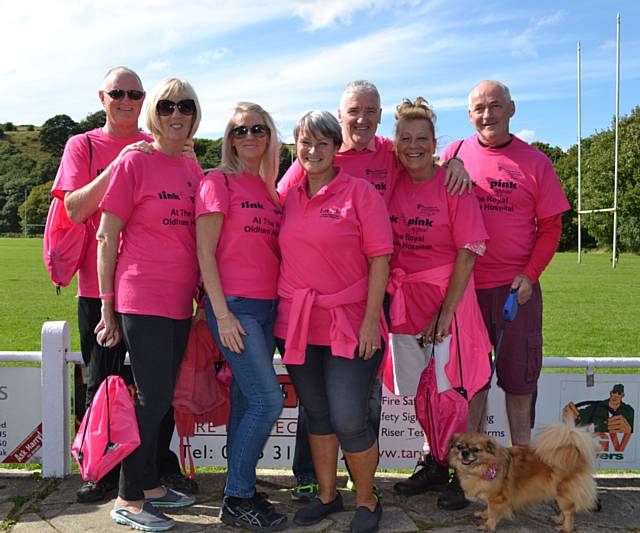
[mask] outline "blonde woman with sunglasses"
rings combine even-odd
[[[132,152],[126,154],[114,168],[109,186],[100,204],[103,213],[98,231],[98,269],[102,318],[96,329],[99,342],[110,347],[123,339],[130,355],[132,372],[137,390],[136,412],[142,444],[122,462],[118,497],[110,516],[118,523],[146,531],[162,531],[172,528],[176,523],[158,509],[183,507],[194,504],[195,498],[161,486],[155,466],[155,449],[162,421],[170,409],[177,370],[186,346],[192,314],[192,301],[198,274],[194,231],[195,195],[203,173],[194,158],[183,155],[183,147],[193,136],[199,125],[201,114],[197,97],[189,82],[170,78],[156,89],[149,104],[147,125],[154,138],[152,153]]]
[[[257,104],[240,101],[236,106],[224,133],[221,167],[209,173],[202,182],[196,200],[196,228],[198,259],[206,292],[207,319],[211,330],[233,372],[227,442],[228,471],[220,517],[225,524],[255,531],[278,531],[286,527],[287,517],[275,509],[256,489],[256,467],[272,427],[283,407],[282,393],[272,363],[275,345],[272,331],[276,312],[277,284],[280,259],[278,237],[282,214],[275,189],[279,160],[279,145],[276,128],[269,114]]]

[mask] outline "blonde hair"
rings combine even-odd
[[[198,98],[194,89],[188,81],[175,78],[170,78],[161,83],[154,91],[148,103],[146,123],[148,129],[155,138],[161,133],[160,120],[156,108],[158,101],[164,99],[174,100],[179,97],[186,99],[192,99],[195,103],[196,111],[192,118],[192,123],[187,137],[192,138],[197,130],[201,119],[201,109]]]
[[[241,113],[253,112],[259,114],[268,128],[269,141],[261,160],[259,172],[271,197],[279,205],[280,201],[275,185],[278,176],[280,157],[280,144],[277,129],[273,120],[269,113],[256,103],[243,101],[236,103],[231,117],[226,126],[222,143],[222,153],[220,169],[229,173],[240,174],[244,171],[244,166],[232,142],[231,132],[237,125],[234,120],[236,114]]]
[[[396,121],[395,128],[396,143],[397,142],[398,124],[403,121],[418,120],[426,120],[429,126],[435,143],[435,128],[436,116],[427,100],[420,96],[419,96],[412,102],[410,99],[404,98],[400,104],[396,106],[395,117]]]

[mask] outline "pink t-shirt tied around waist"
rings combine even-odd
[[[489,288],[510,284],[516,276],[523,273],[531,257],[536,238],[536,221],[562,213],[570,208],[569,204],[551,162],[543,153],[514,136],[506,146],[495,148],[482,146],[475,135],[464,140],[458,153],[475,184],[474,191],[479,201],[485,224],[490,237],[485,254],[476,261],[474,272],[476,287],[480,289]],[[446,161],[455,151],[462,141],[456,141],[448,146],[441,157]]]
[[[184,157],[176,158],[157,151],[150,154],[135,152],[128,153],[115,168],[109,187],[100,205],[103,210],[119,217],[125,224],[115,274],[115,310],[122,313],[154,315],[175,319],[189,318],[192,314],[192,301],[198,276],[198,268],[195,244],[195,195],[203,173],[197,162],[190,158]]]
[[[394,237],[394,254],[391,261],[391,271],[387,289],[391,296],[391,333],[414,335],[424,330],[437,313],[444,300],[453,272],[458,251],[470,243],[487,240],[487,236],[477,200],[473,195],[449,195],[443,183],[446,170],[440,167],[431,179],[416,185],[405,172],[400,175],[390,202],[389,211]],[[491,346],[476,298],[473,278],[470,279],[455,314],[458,324],[459,340],[456,336],[455,323],[451,328],[450,358],[445,370],[453,386],[460,386],[460,369],[458,351],[459,341],[464,384],[471,397],[486,384],[489,376],[488,354]],[[389,382],[390,372],[385,371],[385,380]]]
[[[226,174],[220,171],[212,171],[202,180],[196,199],[196,218],[205,214],[218,212],[224,214],[224,220],[216,251],[211,250],[215,255],[224,294],[228,296],[238,296],[259,299],[276,299],[280,257],[278,238],[282,217],[282,209],[274,204],[261,177],[246,173],[238,174]]]
[[[106,169],[116,158],[124,147],[142,140],[152,143],[152,139],[148,134],[141,132],[131,138],[120,138],[109,136],[100,127],[88,132],[74,136],[67,142],[52,189],[52,194],[63,200],[66,193],[80,189],[92,181]],[[82,297],[99,298],[99,290],[97,268],[97,243],[95,236],[100,222],[101,210],[97,209],[86,221],[89,238],[84,260],[78,271],[78,296]],[[87,137],[90,137],[91,147],[90,151]]]
[[[394,240],[394,254],[391,259],[390,293],[393,289],[392,281],[403,282],[405,277],[412,287],[393,300],[392,309],[399,309],[399,300],[403,301],[407,311],[401,314],[407,319],[401,323],[392,320],[391,332],[413,334],[425,328],[442,301],[439,291],[434,292],[434,287],[423,283],[415,276],[426,271],[436,272],[439,268],[455,263],[458,251],[470,243],[487,240],[488,236],[476,198],[472,195],[449,195],[443,183],[447,169],[440,167],[432,178],[424,182],[414,183],[404,170],[399,177],[389,205],[389,212]],[[452,272],[449,268],[447,283]]]
[[[286,339],[285,363],[301,365],[304,361],[304,350],[307,344],[331,346],[333,355],[352,358],[358,342],[357,337],[366,309],[369,266],[368,258],[391,254],[393,250],[391,230],[384,201],[372,186],[363,180],[354,178],[340,170],[338,175],[309,200],[306,190],[306,178],[287,195],[280,238],[282,257],[278,287],[280,299],[274,333],[278,337]]]

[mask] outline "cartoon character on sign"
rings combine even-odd
[[[577,404],[570,402],[563,410],[563,416],[569,416],[573,417],[577,425],[583,426],[593,424],[595,432],[614,433],[633,433],[634,410],[631,406],[623,402],[624,392],[624,384],[615,384],[611,390],[609,399],[592,401],[584,401]]]
[[[634,410],[632,406],[623,402],[624,384],[615,384],[611,390],[608,399],[600,400],[589,400],[576,403],[570,402],[563,408],[563,417],[572,417],[579,426],[593,425],[593,431],[599,434],[601,448],[603,453],[598,456],[602,459],[623,459],[622,453],[629,441],[633,432],[634,416]],[[616,453],[610,453],[610,443]],[[618,436],[619,432],[623,434],[621,442]]]

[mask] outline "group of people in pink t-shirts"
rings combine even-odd
[[[202,114],[194,89],[185,80],[169,79],[150,96],[147,123],[152,138],[136,132],[144,92],[138,76],[126,67],[109,70],[99,94],[107,113],[107,125],[92,134],[110,147],[104,156],[94,141],[92,158],[102,158],[94,177],[86,179],[86,153],[80,136],[69,141],[60,173],[71,175],[54,187],[74,219],[94,221],[98,249],[79,277],[81,302],[95,311],[80,327],[98,334],[99,342],[87,349],[86,364],[123,344],[129,352],[138,401],[136,408],[142,445],[122,462],[117,500],[110,516],[118,523],[147,531],[165,531],[175,524],[162,510],[193,505],[197,486],[173,486],[163,480],[158,462],[173,428],[167,421],[177,370],[186,345],[198,276],[204,285],[206,317],[211,331],[233,373],[227,443],[228,469],[220,518],[227,525],[258,531],[278,531],[287,527],[287,517],[256,490],[256,467],[266,441],[283,407],[283,396],[272,364],[276,345],[295,386],[301,405],[293,469],[297,479],[291,498],[305,502],[292,519],[299,526],[310,526],[345,508],[336,482],[339,451],[343,454],[357,502],[350,528],[353,533],[377,532],[383,511],[374,479],[379,457],[380,390],[392,369],[411,364],[400,349],[393,364],[385,363],[389,334],[440,343],[453,334],[446,373],[453,386],[460,384],[459,360],[470,401],[469,429],[480,428],[490,377],[490,352],[502,325],[499,311],[505,293],[517,288],[524,319],[506,332],[496,373],[505,393],[514,444],[528,442],[541,355],[541,297],[537,279],[553,255],[559,239],[560,215],[569,207],[548,159],[509,133],[509,118],[516,112],[507,87],[496,81],[481,82],[469,95],[469,116],[478,134],[446,148],[442,166],[436,162],[435,114],[423,97],[397,105],[394,140],[375,135],[381,116],[380,96],[372,83],[361,80],[348,83],[341,97],[338,118],[326,111],[308,111],[298,120],[294,133],[297,159],[278,184],[279,144],[275,121],[261,106],[250,102],[237,103],[224,131],[221,167],[204,173],[198,166],[191,143]],[[414,475],[395,485],[400,494],[414,494],[437,486],[444,490],[437,504],[451,510],[467,505],[456,479],[426,454]]]

